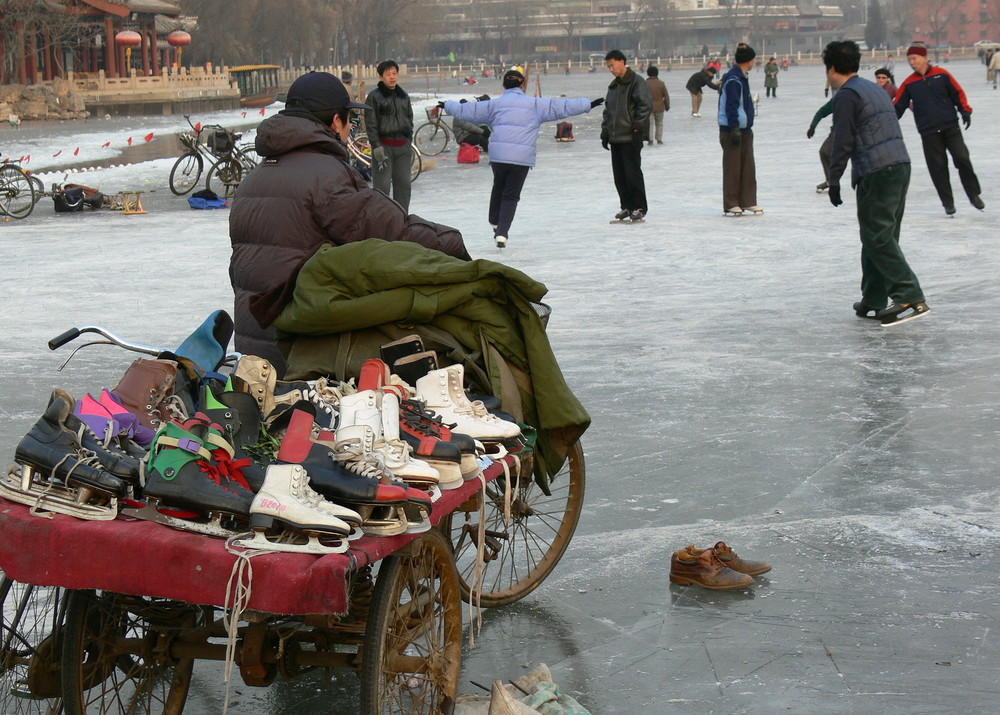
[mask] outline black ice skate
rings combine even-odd
[[[20,442],[15,451],[15,458],[21,467],[10,470],[0,481],[0,495],[42,511],[64,513],[84,519],[107,520],[116,518],[118,506],[117,499],[128,495],[130,483],[121,477],[132,475],[131,458],[119,451],[110,452],[101,442],[72,412],[74,400],[67,392],[58,389],[53,391],[47,410]],[[112,473],[102,460],[122,475]]]

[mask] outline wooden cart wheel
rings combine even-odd
[[[3,615],[3,629],[0,635],[0,711],[5,715],[56,715],[63,712],[60,685],[60,654],[65,598],[65,590],[54,587],[40,587],[19,583],[5,576],[0,583],[0,611]]]
[[[462,619],[458,580],[449,543],[439,532],[430,531],[404,549],[383,560],[376,581],[363,647],[361,679],[361,715],[429,715],[441,713],[456,696],[461,666]]]
[[[128,596],[108,592],[72,591],[67,602],[62,659],[62,684],[66,715],[83,715],[87,713],[120,713],[181,715],[190,687],[193,659],[173,659],[170,655],[170,637],[196,621],[196,607],[167,600]]]
[[[508,485],[507,477],[499,477],[486,485],[485,528],[485,557],[481,605],[491,607],[506,605],[521,599],[540,585],[556,565],[564,553],[576,528],[582,510],[585,487],[585,467],[582,447],[578,441],[570,450],[565,466],[551,479],[550,487],[551,495],[545,495],[528,473],[518,479],[519,491],[511,506],[511,521],[509,525],[504,524],[505,491]],[[460,509],[441,520],[441,528],[453,545],[463,598],[468,603],[476,565],[480,515],[478,499],[470,500],[470,510]]]

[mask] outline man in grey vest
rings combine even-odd
[[[895,110],[884,91],[876,84],[858,76],[861,54],[857,45],[850,41],[834,41],[826,46],[823,55],[828,80],[837,93],[833,101],[834,138],[829,172],[829,198],[834,207],[842,204],[840,181],[850,158],[852,164],[851,183],[856,190],[857,210],[862,248],[862,299],[853,306],[858,317],[878,319],[885,328],[923,316],[929,311],[917,278],[909,266],[899,245],[899,237],[911,167]],[[885,307],[890,297],[893,303]]]

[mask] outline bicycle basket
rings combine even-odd
[[[235,145],[235,141],[231,132],[224,130],[216,130],[208,136],[206,143],[210,151],[216,156],[221,156],[230,153]]]
[[[435,105],[430,107],[425,108],[428,120],[435,121],[440,118],[441,108]]]

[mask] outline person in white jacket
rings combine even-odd
[[[498,248],[506,247],[510,229],[528,170],[535,165],[537,138],[541,124],[588,112],[603,102],[603,98],[592,100],[586,98],[560,99],[528,97],[524,92],[525,78],[519,70],[509,70],[503,77],[504,94],[494,100],[463,103],[453,100],[442,103],[444,110],[454,117],[477,124],[485,124],[492,128],[489,143],[490,163],[494,177],[489,210],[489,221],[494,231],[494,239]]]

